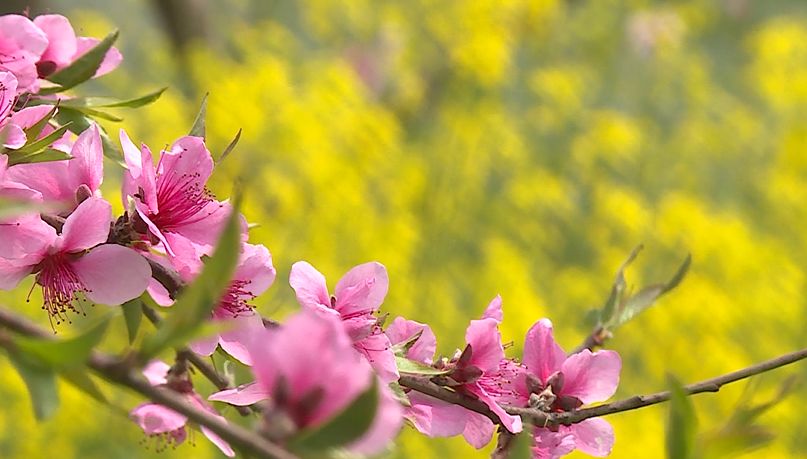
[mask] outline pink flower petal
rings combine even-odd
[[[606,400],[614,394],[618,386],[621,367],[621,360],[617,352],[611,351],[600,351],[593,353],[587,349],[581,352],[570,356],[563,364],[561,370],[565,378],[562,394],[576,397],[586,404]]]
[[[72,263],[74,270],[88,290],[85,295],[94,303],[110,305],[120,305],[141,295],[145,290],[151,277],[151,269],[145,259],[135,251],[129,248],[111,244],[105,244],[95,248],[77,260]]]
[[[13,14],[0,16],[0,50],[5,56],[2,66],[7,70],[15,74],[18,80],[18,93],[26,91],[36,84],[37,72],[35,65],[40,56],[48,48],[48,39],[44,32],[25,16]]]
[[[386,269],[382,264],[375,262],[370,262],[356,266],[349,271],[340,279],[335,288],[334,293],[337,299],[336,309],[344,316],[360,313],[372,313],[380,307],[388,291],[389,281]]]
[[[8,123],[0,127],[0,137],[3,141],[3,146],[8,148],[17,149],[25,145],[27,141],[26,135],[22,128],[12,123]]]
[[[484,319],[480,320],[472,320],[466,331],[465,339],[467,344],[471,346],[472,350],[471,358],[469,364],[477,367],[484,372],[492,371],[498,368],[499,363],[504,357],[504,351],[501,342],[501,337],[496,320],[492,319]]]
[[[224,351],[237,360],[246,365],[250,366],[252,362],[246,343],[250,343],[255,335],[264,329],[263,321],[259,314],[253,314],[249,315],[241,315],[226,322],[234,326],[231,331],[222,332],[218,342]]]
[[[293,264],[290,274],[290,285],[295,291],[297,299],[301,306],[315,308],[319,305],[330,307],[330,299],[327,289],[325,277],[311,265],[308,262],[300,261]]]
[[[569,427],[573,433],[576,448],[589,455],[596,457],[604,457],[610,455],[614,442],[614,433],[613,428],[606,420],[599,418],[590,418]]]
[[[59,67],[63,67],[70,64],[77,50],[76,35],[68,19],[60,15],[52,14],[50,15],[41,15],[34,18],[34,24],[40,28],[47,36],[48,40],[48,46],[40,58],[41,61],[49,61],[55,63]]]
[[[248,406],[266,399],[270,398],[270,392],[266,390],[263,386],[254,382],[239,386],[233,389],[228,389],[215,393],[207,398],[211,401],[218,401],[227,403],[238,406]]]
[[[62,242],[61,249],[67,252],[76,252],[85,250],[106,242],[108,238],[112,216],[111,205],[103,199],[97,198],[89,198],[81,203],[65,221],[62,231],[61,238]]]
[[[500,324],[503,320],[502,299],[500,295],[497,295],[489,304],[486,309],[482,317],[483,319],[487,318],[491,318],[495,320]]]
[[[272,259],[271,255],[266,247],[262,245],[242,244],[242,251],[239,264],[236,269],[234,279],[238,280],[249,281],[245,288],[251,295],[258,296],[265,292],[274,282],[276,275],[276,271],[272,264]]]
[[[232,209],[231,203],[227,202],[210,201],[192,218],[181,225],[171,228],[171,231],[187,239],[196,245],[201,253],[207,255],[213,254],[214,249]]]
[[[477,449],[481,449],[491,441],[495,428],[494,424],[486,417],[480,414],[469,411],[466,420],[466,424],[463,433],[464,439],[472,446]]]
[[[565,428],[561,428],[560,432],[553,432],[548,429],[540,428],[535,428],[533,433],[534,443],[532,450],[534,459],[557,459],[572,452],[575,448],[575,440],[573,435]]]
[[[36,264],[26,265],[20,265],[14,264],[5,259],[0,258],[0,289],[5,290],[13,290],[19,283],[23,279],[31,273],[35,265]]]
[[[167,383],[166,378],[171,366],[160,360],[151,360],[143,369],[142,372],[151,385],[155,386]]]
[[[421,333],[419,337],[410,348],[406,355],[407,358],[427,364],[431,364],[436,348],[436,338],[432,330],[428,325],[400,317],[396,317],[393,321],[387,328],[385,332],[393,345],[406,341],[416,334]]]
[[[50,247],[54,244],[58,237],[55,229],[43,221],[38,214],[22,216],[12,221],[0,223],[0,241],[4,241],[0,245],[0,257],[12,260],[24,259],[26,264],[35,265],[43,259]]]
[[[88,186],[93,193],[98,190],[103,180],[103,149],[101,141],[100,132],[97,124],[92,123],[89,128],[85,129],[78,137],[73,146],[71,153],[72,159],[68,161],[68,172],[69,176],[72,180],[71,186],[74,190],[83,184]]]
[[[10,118],[11,122],[23,129],[29,128],[41,120],[53,109],[53,105],[38,105],[36,106],[26,107],[12,114]],[[44,134],[44,129],[43,133],[39,133],[41,138]]]
[[[403,421],[403,407],[394,398],[387,387],[381,387],[379,394],[379,400],[376,413],[372,423],[367,432],[360,438],[354,442],[346,446],[346,449],[352,452],[364,455],[372,455],[380,453],[386,449],[402,427]]]
[[[552,323],[547,319],[542,319],[534,324],[528,332],[525,341],[523,356],[523,362],[532,373],[544,383],[554,373],[560,370],[563,363],[566,359],[565,351],[554,341],[552,330]]]
[[[521,432],[523,428],[520,416],[511,415],[504,410],[496,401],[496,399],[489,394],[477,384],[470,384],[464,386],[467,391],[473,394],[490,408],[492,412],[498,416],[505,428],[512,433],[517,433]]]
[[[72,182],[68,172],[67,160],[37,163],[20,164],[8,169],[7,176],[9,180],[22,184],[41,193],[45,201],[58,202],[69,204],[70,210],[75,204],[75,195],[76,189],[69,186]]]
[[[389,339],[384,333],[379,332],[368,336],[362,340],[353,344],[356,350],[365,357],[383,382],[388,383],[396,381],[399,377],[395,356],[392,351]]]
[[[191,350],[197,354],[204,356],[209,356],[213,354],[218,346],[219,342],[219,337],[215,336],[216,335],[198,339],[188,344],[188,346]]]
[[[193,187],[203,189],[213,170],[213,159],[204,142],[203,137],[185,136],[176,140],[169,151],[164,151],[158,165],[157,174],[163,182],[167,181],[171,183],[175,181],[182,181],[176,184],[182,188]]]
[[[18,83],[16,77],[13,73],[0,71],[0,121],[1,121],[8,117],[11,112],[15,102]]]
[[[200,429],[205,436],[227,457],[235,457],[235,453],[229,444],[210,429],[204,426],[200,426]],[[226,419],[221,416],[216,416],[222,419]]]
[[[187,417],[166,407],[152,403],[144,403],[135,408],[131,411],[130,416],[143,430],[148,435],[157,434],[170,432],[184,427],[187,422]]]
[[[150,212],[158,212],[156,190],[156,179],[151,150],[144,144],[141,149],[137,148],[122,128],[119,135],[127,170],[124,176],[123,184],[124,206],[128,207],[126,200],[126,196],[133,196],[138,193],[144,201],[144,204]]]
[[[467,419],[471,414],[469,410],[414,391],[408,394],[412,406],[406,410],[406,416],[418,431],[430,437],[449,437],[461,434],[465,430]]]

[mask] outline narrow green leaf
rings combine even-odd
[[[121,306],[123,313],[127,329],[129,344],[132,344],[135,340],[141,324],[143,315],[142,310],[142,303],[139,297],[125,303]]]
[[[207,102],[208,94],[206,93],[202,100],[199,111],[193,124],[189,132],[189,136],[195,136],[205,138],[206,134],[205,121],[206,123],[206,114]]]
[[[411,360],[407,358],[396,355],[396,364],[400,373],[419,375],[428,375],[435,376],[448,374],[452,370],[439,369],[431,367],[419,362]]]
[[[72,157],[62,151],[51,148],[45,148],[45,149],[22,155],[9,156],[9,165],[25,164],[46,162],[66,160],[72,159]]]
[[[404,341],[396,344],[392,346],[392,351],[396,356],[405,357],[407,353],[416,342],[421,336],[424,330],[420,330],[411,337]]]
[[[32,140],[21,148],[9,152],[10,159],[14,155],[32,153],[43,149],[51,145],[55,141],[62,137],[69,127],[68,125],[62,125],[51,133],[37,140]]]
[[[35,338],[31,337],[19,337],[15,339],[15,345],[19,351],[45,365],[54,368],[70,368],[84,363],[94,348],[103,338],[109,322],[109,315],[83,333],[71,338],[59,340]]]
[[[80,134],[85,130],[90,127],[92,120],[83,114],[74,110],[64,110],[58,112],[56,116],[59,123],[65,125],[70,122],[69,127],[70,131],[76,134]],[[116,143],[112,142],[105,130],[99,126],[100,134],[104,151],[104,155],[108,158],[118,163],[121,163],[123,155]]]
[[[61,107],[61,111],[75,111],[94,118],[98,119],[102,119],[110,121],[117,122],[123,121],[123,118],[97,109],[92,107],[83,106],[79,106],[71,104],[64,103]]]
[[[24,130],[27,139],[36,139],[45,127],[53,117],[58,109],[58,106],[53,106],[49,113],[36,123]]]
[[[90,50],[68,66],[54,73],[46,78],[50,81],[59,85],[59,90],[49,89],[48,93],[59,92],[73,87],[88,80],[93,77],[103,61],[108,51],[112,46],[118,37],[119,33],[116,29]]]
[[[95,382],[89,375],[85,369],[81,368],[69,368],[67,369],[60,370],[59,375],[70,384],[101,403],[108,405],[109,401]]]
[[[691,402],[679,381],[673,375],[668,375],[668,384],[671,394],[669,415],[667,424],[666,445],[668,459],[693,459],[695,455],[695,444],[697,428],[697,421],[694,409]]]
[[[135,98],[123,100],[110,97],[91,97],[70,99],[62,102],[63,105],[71,107],[109,108],[138,108],[154,102],[160,98],[168,87],[164,87],[142,96]]]
[[[630,263],[637,257],[639,252],[644,248],[641,244],[633,249],[626,260],[621,265],[618,270],[608,298],[601,311],[600,320],[602,325],[607,325],[613,320],[617,311],[617,307],[621,302],[627,288],[627,284],[625,279],[624,272]]]
[[[144,340],[141,352],[145,357],[149,357],[168,347],[179,344],[196,333],[198,328],[209,319],[211,312],[229,285],[236,266],[240,250],[240,219],[238,209],[240,199],[236,197],[231,214],[220,237],[213,255],[205,263],[202,271],[195,281],[185,288],[171,309],[171,313],[156,332]]]
[[[230,142],[216,162],[216,165],[220,164],[231,152],[235,147],[240,139],[241,134],[243,129],[239,129],[236,135],[231,142]]]
[[[347,408],[320,427],[302,432],[290,441],[288,445],[291,450],[306,453],[321,451],[345,445],[360,438],[371,426],[378,407],[379,394],[377,381],[374,377],[371,386],[354,400]]]
[[[36,419],[40,421],[47,419],[55,412],[59,404],[58,392],[56,382],[56,374],[52,369],[40,366],[21,355],[15,352],[8,352],[9,359],[20,375],[27,387]]]
[[[401,385],[396,381],[392,381],[394,382],[389,383],[389,387],[396,399],[404,406],[411,407],[411,402],[408,396]]]

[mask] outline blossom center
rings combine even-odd
[[[88,292],[87,288],[71,266],[72,255],[60,252],[46,257],[39,265],[40,270],[36,277],[36,282],[42,286],[43,298],[44,303],[42,308],[48,312],[51,319],[55,319],[57,325],[64,321],[69,322],[67,315],[68,311],[78,312],[74,304],[77,292]]]
[[[159,212],[149,216],[160,229],[167,229],[196,221],[202,220],[209,215],[201,212],[213,199],[208,190],[200,182],[201,175],[197,173],[181,173],[171,170],[159,176],[157,182],[157,200]]]
[[[215,318],[236,318],[240,316],[249,315],[253,314],[253,307],[246,302],[255,296],[245,288],[251,282],[247,280],[234,280],[231,284],[221,299],[218,305],[214,311]]]

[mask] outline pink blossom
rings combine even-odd
[[[195,352],[207,356],[211,355],[219,344],[225,352],[247,365],[251,364],[250,356],[244,344],[253,333],[264,328],[262,319],[247,302],[266,291],[274,281],[276,274],[269,251],[263,245],[255,245],[243,243],[239,262],[232,280],[225,294],[213,311],[213,319],[231,327],[231,330],[223,332],[218,335],[191,343],[189,347]]]
[[[37,16],[33,21],[36,26],[46,34],[48,41],[48,45],[36,64],[37,73],[40,78],[44,78],[69,65],[79,58],[99,43],[98,39],[86,37],[77,37],[68,19],[60,15],[53,14]],[[108,50],[101,64],[93,77],[98,77],[112,71],[118,66],[122,59],[120,52],[113,47]]]
[[[69,309],[75,311],[74,303],[78,293],[82,293],[93,303],[119,305],[142,294],[151,275],[151,270],[145,259],[132,249],[112,244],[106,244],[112,217],[111,205],[100,198],[89,198],[81,203],[65,221],[61,234],[36,216],[23,218],[8,224],[0,225],[0,233],[3,237],[6,258],[0,258],[0,289],[12,289],[27,275],[36,273],[36,282],[42,286],[44,303],[43,307],[57,323],[67,319],[66,314]]]
[[[301,261],[293,264],[290,275],[290,283],[301,306],[329,315],[333,315],[340,318],[357,351],[364,355],[382,379],[386,382],[396,381],[399,376],[389,340],[378,324],[378,320],[374,315],[380,307],[388,291],[389,281],[386,269],[381,263],[371,262],[355,266],[337,282],[333,296],[329,295],[324,276],[307,262]]]
[[[135,214],[130,216],[135,223],[135,229],[144,235],[144,239],[155,245],[161,245],[178,271],[192,270],[198,265],[200,256],[211,254],[231,208],[228,203],[216,201],[205,187],[214,167],[212,157],[201,137],[186,136],[177,140],[168,151],[162,151],[156,169],[153,164],[151,150],[144,144],[139,151],[122,129],[120,136],[127,168],[124,178],[123,189],[124,202],[132,198]]]
[[[515,385],[521,405],[553,412],[571,411],[583,405],[606,400],[614,394],[618,385],[622,361],[615,351],[592,352],[587,349],[567,357],[564,351],[554,340],[551,321],[544,319],[534,324],[527,334],[524,347],[523,364],[528,371],[525,380]],[[559,458],[576,448],[589,455],[603,457],[609,455],[614,442],[613,429],[607,421],[599,418],[591,418],[567,427],[562,425],[552,429],[535,427],[533,453],[536,458]]]
[[[12,14],[0,16],[0,70],[8,71],[14,74],[18,81],[17,94],[37,89],[37,71],[36,64],[42,54],[48,48],[48,39],[44,32],[35,25],[29,18],[19,15]]]
[[[500,297],[496,296],[490,303],[481,319],[472,321],[466,331],[466,348],[452,359],[439,362],[438,366],[452,370],[448,375],[455,383],[455,390],[481,400],[498,416],[505,428],[514,433],[522,431],[521,418],[507,414],[500,404],[511,404],[517,400],[516,393],[510,388],[513,382],[523,377],[523,370],[517,363],[505,358],[498,326],[503,316]],[[495,428],[493,422],[483,415],[420,393],[409,392],[411,406],[407,411],[407,417],[420,432],[432,437],[442,437],[462,434],[468,443],[477,448],[481,448],[491,441]],[[422,330],[421,335],[408,351],[407,358],[429,364],[432,358],[424,349],[434,349],[433,335],[426,325],[398,318],[388,327],[387,332],[394,344],[406,341]]]
[[[9,179],[26,186],[40,193],[45,201],[59,204],[61,210],[71,211],[82,200],[90,196],[100,197],[100,189],[103,179],[103,151],[99,127],[94,123],[79,135],[71,150],[72,159],[41,163],[19,164],[8,170]]]
[[[156,439],[157,451],[163,450],[168,447],[175,447],[184,442],[187,437],[186,427],[188,420],[186,416],[161,405],[149,402],[141,404],[131,411],[130,416],[141,428],[148,437]],[[167,387],[181,394],[187,403],[201,410],[209,412],[222,420],[225,420],[196,393],[187,377],[174,377],[170,375],[171,367],[164,362],[155,360],[149,363],[144,369],[143,373],[152,385]],[[205,426],[199,426],[202,433],[228,457],[234,457],[235,454],[230,445]]]
[[[8,178],[8,156],[0,153],[0,199],[6,199],[18,201],[39,201],[43,198],[40,193],[33,190],[24,185],[15,182]],[[3,250],[0,248],[0,258],[2,255]]]
[[[336,317],[303,310],[293,316],[281,327],[262,331],[248,343],[256,379],[255,383],[215,394],[208,399],[222,401],[237,405],[248,405],[268,398],[267,416],[275,420],[284,419],[291,428],[268,434],[276,440],[282,440],[302,430],[315,429],[341,412],[372,384],[376,377],[367,362],[354,349],[350,338]],[[373,454],[382,451],[396,435],[402,424],[402,409],[385,385],[379,382],[379,401],[378,410],[368,431],[359,439],[346,447],[354,453]]]

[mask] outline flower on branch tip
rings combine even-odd
[[[130,416],[141,428],[148,437],[154,440],[158,452],[170,447],[174,448],[184,442],[188,436],[187,428],[188,418],[184,415],[156,403],[147,402],[136,407],[130,412]],[[179,375],[172,374],[172,368],[167,364],[158,360],[153,360],[144,368],[143,373],[151,385],[166,387],[182,395],[187,403],[201,410],[209,412],[222,420],[225,420],[194,391],[186,372]],[[235,454],[230,445],[205,426],[199,426],[202,433],[228,457],[234,457]]]
[[[388,291],[389,281],[386,268],[378,262],[369,262],[356,266],[347,272],[336,284],[333,295],[329,295],[325,277],[308,262],[300,261],[293,264],[290,275],[290,283],[301,306],[323,314],[338,317],[353,342],[354,347],[368,360],[384,382],[391,382],[397,380],[399,375],[389,339],[384,333],[375,314],[379,309]]]
[[[152,271],[145,259],[135,251],[129,248],[106,243],[112,217],[111,204],[99,198],[89,198],[81,203],[66,219],[60,234],[37,215],[23,217],[11,222],[0,224],[0,239],[4,240],[0,261],[0,289],[12,289],[24,278],[30,274],[36,274],[36,281],[42,288],[44,302],[43,307],[56,322],[68,321],[67,311],[76,311],[75,303],[81,301],[80,294],[93,303],[119,305],[141,295],[147,286]]]
[[[513,403],[515,394],[511,384],[522,376],[523,370],[519,364],[505,357],[498,326],[503,318],[501,297],[497,296],[488,305],[481,319],[472,320],[466,331],[466,347],[451,358],[438,361],[435,367],[452,370],[443,381],[455,390],[485,403],[509,432],[518,433],[523,429],[520,417],[507,414],[500,405]],[[412,391],[408,393],[411,406],[407,411],[407,417],[420,432],[431,437],[444,437],[462,434],[468,443],[477,448],[482,448],[491,441],[495,428],[493,422],[483,415],[427,395]],[[432,357],[421,351],[412,352],[423,339],[422,348],[433,349],[431,330],[419,332],[422,324],[397,318],[386,330],[394,345],[408,340],[418,332],[422,333],[409,350],[406,357],[429,364]]]
[[[345,409],[377,379],[369,364],[354,350],[352,341],[336,317],[303,310],[290,318],[284,325],[255,334],[247,346],[251,356],[252,368],[256,382],[214,394],[208,399],[244,406],[267,399],[264,432],[273,440],[281,443],[300,432],[316,428],[325,423]],[[352,452],[362,454],[373,454],[384,450],[402,426],[402,408],[385,385],[379,383],[379,395],[377,411],[369,428],[361,437],[345,447]]]
[[[193,272],[199,265],[201,256],[211,255],[231,208],[229,203],[216,201],[205,186],[214,168],[213,160],[201,137],[187,136],[180,138],[167,150],[162,151],[156,168],[153,163],[151,150],[144,144],[138,150],[124,131],[120,130],[120,138],[127,169],[124,175],[123,186],[124,205],[128,207],[130,200],[134,209],[130,216],[135,230],[143,236],[143,240],[164,250],[177,270]]]
[[[529,330],[525,340],[523,362],[526,372],[524,379],[515,385],[518,393],[518,405],[537,409],[550,413],[572,411],[584,405],[606,400],[614,394],[618,385],[621,366],[621,359],[615,351],[606,350],[593,352],[587,349],[568,356],[554,340],[551,321],[542,318]],[[550,428],[536,426],[534,430],[533,457],[540,459],[556,459],[576,449],[593,456],[602,457],[610,454],[614,441],[613,427],[602,418],[590,418],[569,426],[562,425]]]
[[[34,90],[38,88],[37,82],[38,74],[36,65],[43,53],[48,47],[48,36],[28,18],[24,16],[15,14],[0,16],[0,70],[7,71],[13,73],[19,83],[16,89],[17,94]]]

